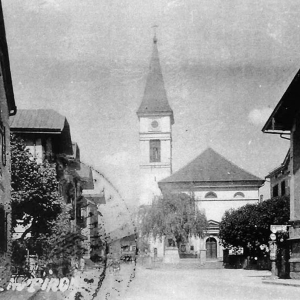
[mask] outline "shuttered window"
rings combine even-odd
[[[150,162],[160,162],[161,160],[161,141],[159,140],[150,140]]]

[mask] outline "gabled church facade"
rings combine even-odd
[[[204,211],[208,220],[209,225],[204,238],[200,239],[192,238],[188,245],[183,245],[179,252],[195,254],[199,255],[202,251],[202,257],[209,259],[221,259],[223,256],[223,249],[219,242],[219,224],[225,211],[231,209],[239,208],[244,205],[258,203],[259,199],[259,189],[265,181],[251,174],[232,163],[209,147],[191,162],[170,176],[162,180],[158,183],[163,194],[171,192],[176,193],[182,192],[192,195],[195,199],[196,204],[200,210]]]

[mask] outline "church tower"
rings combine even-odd
[[[140,205],[145,205],[150,204],[155,196],[161,194],[157,182],[172,174],[172,126],[174,122],[173,112],[168,102],[167,95],[164,84],[159,58],[157,46],[157,39],[154,35],[152,54],[148,76],[142,101],[137,113],[139,120],[140,166],[141,192],[140,201]]]

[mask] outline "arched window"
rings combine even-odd
[[[240,192],[236,192],[234,195],[234,198],[244,198],[245,197],[244,193]]]
[[[205,198],[217,198],[217,194],[213,192],[208,192],[207,194],[206,192]]]

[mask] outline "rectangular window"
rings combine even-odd
[[[282,196],[286,194],[285,187],[286,189],[285,181],[282,181],[281,184],[281,194]]]
[[[159,140],[150,140],[150,162],[160,162],[161,160],[161,141]]]
[[[277,197],[278,195],[278,184],[274,186],[273,189],[273,197]]]

